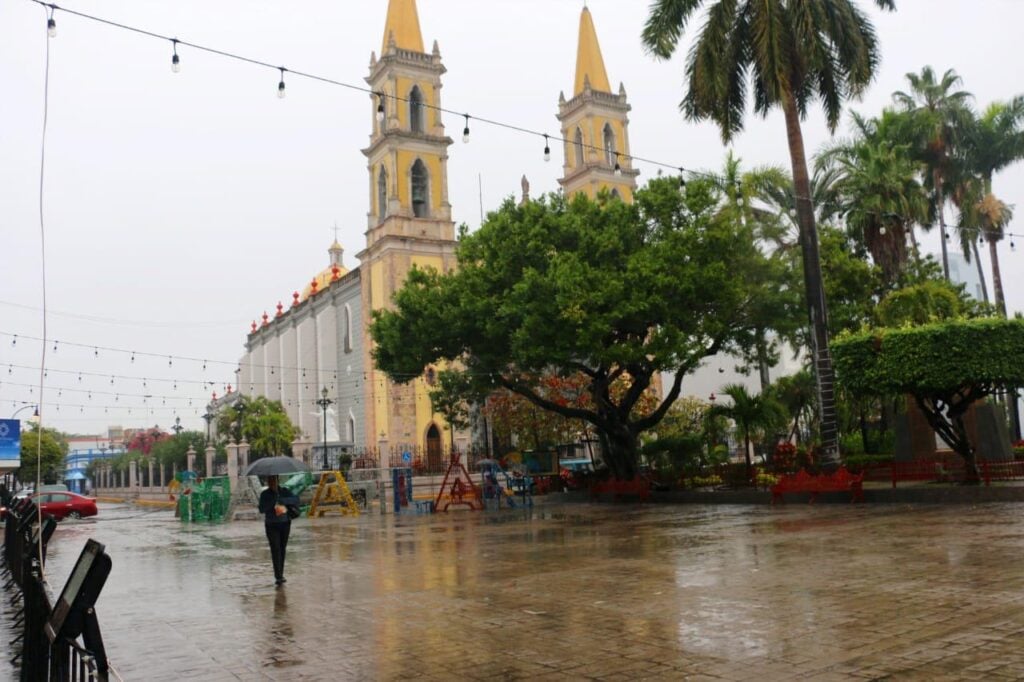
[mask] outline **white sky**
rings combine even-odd
[[[66,342],[210,359],[210,364],[153,358],[61,346],[48,359],[47,399],[64,407],[43,409],[47,423],[70,432],[100,431],[109,424],[170,426],[176,413],[187,428],[205,429],[199,415],[210,392],[232,381],[250,321],[284,302],[325,264],[336,221],[348,268],[364,244],[368,191],[364,148],[371,128],[372,106],[367,95],[289,76],[286,100],[276,98],[277,72],[181,48],[182,72],[170,73],[171,45],[57,12],[59,36],[52,41],[45,197],[49,336]],[[418,0],[425,43],[438,39],[445,65],[443,106],[557,134],[557,98],[573,84],[580,0]],[[380,49],[386,1],[304,2],[69,0],[68,8],[362,86],[371,51]],[[0,10],[0,332],[41,336],[41,280],[38,185],[45,43],[45,11],[29,0],[7,0]],[[904,83],[904,74],[927,65],[956,69],[980,105],[1024,92],[1018,54],[1024,4],[1018,0],[898,0],[899,12],[884,15],[862,0],[879,32],[884,57],[878,80],[855,110],[874,115]],[[632,105],[630,136],[634,154],[696,169],[719,169],[726,151],[714,126],[689,124],[678,114],[684,56],[693,28],[675,60],[660,64],[643,53],[639,38],[648,3],[643,0],[589,0],[611,82],[624,82]],[[495,208],[528,175],[534,195],[556,189],[561,169],[561,145],[553,145],[553,162],[542,162],[543,141],[475,123],[470,144],[460,142],[462,119],[451,117],[445,123],[455,142],[450,151],[450,196],[456,222],[479,223],[478,175],[482,176],[484,209]],[[39,391],[16,385],[37,382],[39,373],[8,366],[39,367],[38,345],[0,335],[0,418],[12,415],[12,400],[36,401]],[[765,120],[752,117],[733,147],[746,164],[789,164],[783,121],[777,114]],[[1010,309],[1024,309],[1024,238],[1015,253],[1001,245],[1001,261]],[[1024,167],[1016,167],[996,177],[995,193],[1024,212]],[[815,110],[804,126],[809,153],[829,139],[821,113]],[[642,182],[656,170],[639,164]],[[924,244],[937,251],[936,234]]]

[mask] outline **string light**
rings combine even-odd
[[[622,170],[619,160],[620,155],[619,152],[615,152],[615,158],[614,171],[613,171],[616,176],[621,176]]]
[[[470,140],[470,130],[469,126],[470,114],[463,114],[465,121],[465,126],[463,131],[463,135],[462,139],[463,143],[468,143]]]
[[[47,22],[47,33],[49,38],[55,38],[57,35],[57,29],[55,20],[53,14],[55,8],[52,5],[49,9],[49,14]]]
[[[284,74],[286,69],[283,67],[278,67],[280,72],[280,80],[278,85],[277,94],[278,98],[283,99],[286,95],[286,88],[284,80]]]
[[[378,104],[376,112],[376,119],[378,123],[382,123],[385,118],[385,114],[384,97],[383,93],[376,93],[378,100]]]
[[[544,135],[545,143],[543,155],[543,159],[545,162],[549,162],[551,158],[551,152],[549,144],[549,138],[547,134]]]
[[[172,49],[173,51],[171,65],[171,69],[173,73],[179,73],[181,69],[179,56],[176,50],[178,41],[175,37],[172,41]]]
[[[685,171],[681,166],[679,169],[679,190],[681,194],[685,194],[686,181],[685,178]]]

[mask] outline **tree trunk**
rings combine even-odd
[[[750,452],[750,444],[749,431],[744,428],[744,453],[746,465],[747,480],[751,482],[754,480],[753,473],[753,469]]]
[[[982,291],[982,295],[983,299],[986,304],[990,302],[986,280],[984,274],[983,267],[977,245],[977,239],[972,239],[971,244],[972,252],[975,259]]]
[[[825,469],[832,469],[839,464],[837,419],[834,389],[834,374],[830,352],[827,322],[827,305],[824,291],[814,210],[810,194],[810,182],[798,109],[792,93],[786,92],[783,98],[783,103],[792,168],[795,198],[803,262],[805,286],[811,332],[811,352],[820,410],[820,428],[822,451],[822,464]]]
[[[993,285],[995,300],[995,304],[998,311],[1003,318],[1007,316],[1006,308],[997,248],[997,241],[990,238],[985,238],[988,243],[991,263],[992,265]]]
[[[936,196],[936,210],[940,228],[940,235],[942,262],[944,276],[947,281],[950,279],[947,246],[947,240],[946,228],[944,220],[944,203],[942,191],[942,178],[941,171],[936,169],[933,174]]]
[[[921,262],[919,245],[916,236],[915,226],[911,223],[908,230],[909,235],[912,248],[912,253],[916,264]]]
[[[604,450],[605,460],[614,478],[623,481],[631,481],[636,477],[639,451],[636,435],[627,428],[614,431],[599,429],[598,434]]]
[[[962,414],[959,414],[952,419],[952,423],[957,436],[957,442],[954,446],[965,462],[965,478],[964,483],[969,484],[976,485],[980,482],[981,478],[977,463],[975,451],[969,440]]]

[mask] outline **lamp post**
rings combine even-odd
[[[208,445],[211,438],[210,432],[211,424],[215,417],[214,413],[210,407],[208,407],[207,411],[202,417],[207,425],[207,430],[206,441]]]
[[[327,431],[327,408],[335,402],[328,397],[329,391],[325,385],[321,392],[321,398],[314,402],[321,407],[323,414],[323,442],[324,464],[324,471],[328,470]]]
[[[25,410],[32,408],[34,408],[34,414],[25,421],[27,421],[34,424],[38,424],[40,420],[38,405],[26,405],[16,410],[11,416],[12,420],[16,415]]]
[[[176,436],[180,435],[180,433],[184,428],[181,424],[180,416],[176,416],[174,426],[170,427],[175,433]]]

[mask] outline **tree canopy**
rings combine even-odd
[[[29,430],[21,434],[20,468],[17,473],[18,480],[24,483],[36,482],[38,474],[43,483],[57,483],[62,479],[65,468],[65,458],[69,450],[67,441],[62,433],[53,429],[33,425]]]
[[[749,226],[717,213],[718,197],[710,182],[692,181],[682,189],[676,179],[656,179],[638,192],[632,205],[604,195],[596,201],[581,195],[568,199],[555,195],[520,205],[509,199],[475,233],[464,236],[457,251],[458,269],[448,274],[414,269],[394,299],[394,310],[376,310],[371,328],[376,365],[399,383],[419,377],[427,365],[440,361],[458,361],[462,370],[479,381],[517,393],[542,408],[592,424],[602,442],[609,467],[617,477],[628,479],[636,474],[638,434],[656,425],[679,394],[683,377],[716,351],[736,351],[762,321],[756,313],[757,296],[767,286],[776,286],[771,260],[757,249]],[[567,377],[584,374],[590,406],[572,406],[548,399],[538,388],[544,376]],[[659,404],[647,414],[636,408],[661,371],[675,375]],[[628,379],[627,389],[615,394],[618,380]]]
[[[852,392],[864,395],[911,394],[933,428],[952,449],[962,455],[976,478],[975,452],[968,438],[963,416],[972,404],[1002,388],[1024,385],[1024,320],[984,319],[947,321],[906,328],[885,328],[858,333],[836,340],[833,348],[839,380]]]

